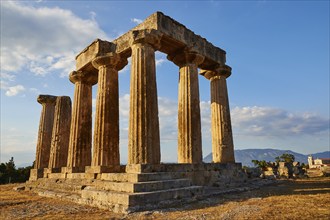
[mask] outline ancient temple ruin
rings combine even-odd
[[[235,163],[229,104],[226,80],[231,74],[231,68],[226,65],[226,52],[212,44],[176,21],[160,12],[156,12],[136,27],[111,42],[97,39],[76,56],[76,70],[70,73],[69,78],[75,88],[72,109],[70,97],[64,96],[39,95],[38,101],[42,106],[35,165],[27,185],[28,189],[37,190],[39,194],[58,197],[108,209],[118,212],[125,212],[151,209],[169,205],[182,200],[203,195],[205,187],[212,186],[225,187],[234,182],[238,182],[242,179],[241,164]],[[178,104],[178,161],[174,164],[161,164],[155,56],[155,51],[160,51],[168,55],[168,59],[179,67]],[[119,153],[119,109],[118,72],[126,66],[131,56],[130,109],[128,139],[128,158],[127,165],[121,165]],[[203,163],[202,158],[201,124],[198,75],[203,75],[210,83],[211,100],[212,142],[213,163]],[[98,84],[94,132],[92,135],[92,86]]]

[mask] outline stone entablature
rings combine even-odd
[[[76,69],[87,71],[93,70],[97,72],[96,68],[93,68],[91,62],[95,57],[103,55],[110,52],[115,52],[127,58],[131,55],[131,47],[132,43],[137,36],[149,34],[158,36],[160,41],[160,47],[156,49],[166,54],[173,54],[180,50],[183,48],[188,48],[190,52],[194,52],[204,57],[203,62],[198,65],[199,68],[204,69],[211,69],[215,66],[219,65],[224,65],[226,61],[226,52],[210,43],[204,38],[196,34],[181,24],[160,12],[156,12],[150,16],[143,22],[134,28],[111,42],[105,41],[98,39],[96,40],[82,51],[76,58]]]

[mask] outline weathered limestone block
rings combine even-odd
[[[212,141],[212,148],[213,162],[228,163],[235,163],[234,152],[234,148],[232,130],[230,112],[226,79],[228,77],[231,75],[231,67],[224,65],[226,66],[221,66],[212,71],[207,71],[201,72],[205,77],[211,81],[211,103]]]
[[[179,76],[178,109],[178,163],[202,163],[202,148],[201,125],[199,91],[198,74],[197,67],[204,59],[204,57],[193,52],[181,51],[173,55],[169,55],[167,59],[171,60],[180,67]]]
[[[205,58],[201,64],[199,64],[199,67],[205,69],[214,65],[219,64],[224,64],[226,61],[226,52],[223,50],[215,46],[204,38],[196,34],[183,25],[168,16],[165,15],[161,12],[155,12],[147,18],[140,24],[128,32],[122,35],[113,41],[114,44],[116,44],[116,53],[127,54],[130,49],[131,33],[137,30],[153,30],[157,32],[162,35],[161,42],[161,46],[158,51],[168,54],[172,54],[176,51],[182,48],[186,47],[191,48],[196,52],[201,55],[205,57]]]
[[[115,44],[114,44],[110,42],[98,39],[96,39],[81,52],[76,56],[76,70],[80,70],[86,72],[84,71],[91,73],[97,73],[98,69],[94,67],[93,68],[92,61],[93,59],[99,56],[102,56],[115,51]]]
[[[110,53],[106,55],[97,57],[92,62],[95,68],[99,69],[98,78],[98,88],[96,106],[96,110],[94,132],[93,153],[92,166],[120,166],[119,145],[119,102],[118,79],[118,71],[127,65],[127,59],[123,60],[118,54]]]
[[[39,95],[37,99],[38,102],[42,105],[42,109],[39,126],[38,139],[37,145],[35,165],[34,168],[37,169],[42,169],[48,167],[50,152],[51,143],[53,126],[54,118],[55,105],[56,101],[56,96],[46,95]]]
[[[72,109],[71,108],[71,101],[70,97],[66,96],[58,96],[56,102],[55,113],[53,131],[52,139],[50,156],[48,168],[52,169],[56,168],[60,168],[66,166],[67,162],[69,141],[70,129]]]
[[[129,130],[129,142],[128,147],[129,151],[128,160],[128,164],[160,164],[160,148],[159,125],[158,111],[157,90],[156,81],[155,58],[155,51],[154,47],[157,47],[158,38],[156,36],[146,35],[143,33],[135,33],[135,37],[132,46],[132,54],[130,96],[130,107]]]
[[[84,171],[85,166],[91,166],[91,158],[92,136],[92,85],[97,84],[97,75],[86,72],[76,71],[70,72],[70,81],[75,84],[73,108],[71,124],[69,145],[67,167],[69,168],[64,172],[77,172]]]

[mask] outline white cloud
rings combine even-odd
[[[132,17],[131,22],[138,24],[142,23],[144,21],[142,20],[137,18],[133,18]]]
[[[127,94],[123,95],[123,96],[119,98],[120,115],[120,117],[126,118],[128,121],[129,113],[129,106],[130,98],[129,94]]]
[[[97,14],[95,13],[97,12],[92,11],[88,13],[90,14],[90,16],[93,21],[95,20]]]
[[[160,59],[156,59],[156,66],[160,66],[165,62],[168,60],[161,58]]]
[[[178,105],[176,100],[172,100],[168,98],[164,97],[158,97],[158,101],[159,119],[160,133],[161,141],[177,140],[177,125],[178,111],[177,107]]]
[[[15,75],[10,74],[2,72],[0,74],[1,75],[1,79],[3,80],[14,81],[15,77]]]
[[[93,98],[92,101],[92,108],[95,109],[96,107],[96,98]]]
[[[14,158],[16,165],[18,165],[23,162],[27,162],[31,163],[35,158],[36,141],[37,137],[35,133],[37,126],[34,125],[32,129],[31,128],[27,129],[20,128],[16,128],[8,126],[7,127],[3,126],[1,132],[1,140],[0,138],[1,146],[1,150],[0,161],[8,161],[11,157],[15,157]]]
[[[314,135],[322,132],[329,131],[329,119],[323,118],[317,115],[309,113],[297,114],[290,113],[284,110],[275,108],[254,106],[252,107],[236,107],[231,111],[232,123],[234,130],[236,130],[238,134],[256,136],[275,136],[288,137],[294,135]]]
[[[5,90],[6,89],[8,88],[8,82],[7,81],[1,80],[0,83],[0,88]]]
[[[52,72],[59,72],[62,76],[66,75],[75,68],[75,63],[74,56],[78,53],[94,40],[97,38],[107,39],[106,35],[99,27],[94,18],[95,15],[91,14],[91,19],[83,19],[78,17],[69,10],[59,8],[35,7],[24,5],[17,2],[6,1],[1,3],[2,10],[1,57],[1,67],[2,71],[11,72],[18,72],[24,69],[28,70],[36,75],[43,76]]]
[[[17,86],[8,87],[6,93],[5,92],[6,96],[15,96],[21,92],[25,90],[24,86],[20,85],[15,85]]]

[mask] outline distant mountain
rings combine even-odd
[[[307,159],[308,155],[306,155],[294,152],[290,150],[267,149],[266,149],[247,149],[243,150],[235,150],[235,158],[236,162],[241,162],[243,166],[253,166],[252,160],[264,160],[268,162],[269,161],[275,161],[275,157],[280,156],[284,153],[288,153],[294,155],[295,157],[295,161],[300,161],[298,162],[307,164]],[[327,152],[322,152],[313,154],[311,155],[315,158],[330,158],[330,151],[325,151]],[[212,153],[208,154],[203,160],[205,162],[211,162],[212,160]]]
[[[327,151],[318,153],[311,155],[315,158],[330,158],[330,151]]]

